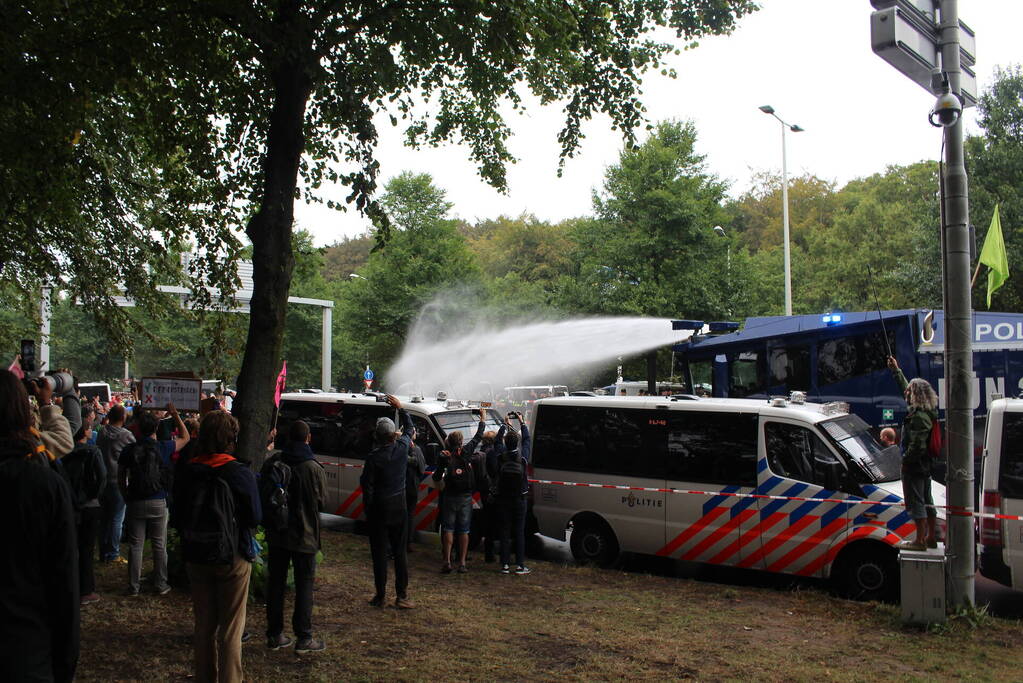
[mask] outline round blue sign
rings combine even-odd
[[[367,369],[364,373],[364,379],[366,380],[370,380],[374,379],[375,376],[373,371],[369,369]]]

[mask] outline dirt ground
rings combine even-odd
[[[797,681],[806,680],[1020,680],[1023,676],[1023,623],[984,616],[968,619],[964,614],[929,630],[901,626],[897,606],[845,601],[817,588],[786,589],[724,585],[695,580],[536,562],[530,576],[501,575],[477,556],[468,574],[440,575],[437,548],[419,544],[411,557],[410,595],[417,607],[411,612],[368,607],[372,586],[368,540],[353,533],[326,531],[315,593],[314,628],[327,642],[326,651],[298,656],[291,650],[268,651],[265,645],[265,605],[250,601],[247,624],[254,637],[243,647],[246,679],[262,681],[455,680],[575,680],[668,679]],[[191,609],[188,591],[177,589],[167,596],[125,597],[126,566],[101,565],[96,579],[103,600],[82,609],[82,643],[78,680],[183,680],[191,675]],[[290,623],[290,597],[285,622]]]

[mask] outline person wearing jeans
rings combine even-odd
[[[530,570],[525,564],[525,526],[529,485],[526,471],[530,453],[529,431],[528,427],[517,413],[510,413],[506,420],[506,425],[510,427],[510,417],[520,420],[521,444],[520,446],[520,434],[509,428],[503,439],[503,449],[499,456],[498,467],[505,463],[518,461],[521,471],[518,481],[508,482],[499,470],[497,476],[497,489],[494,497],[498,510],[501,532],[501,572],[507,574],[511,572],[510,565],[512,542],[514,542],[516,565],[515,573],[519,575],[529,574]]]
[[[126,415],[124,407],[118,403],[110,408],[107,418],[109,423],[103,427],[97,438],[97,444],[104,456],[107,474],[107,483],[101,498],[102,513],[100,539],[101,560],[105,562],[124,561],[120,554],[120,542],[122,536],[125,512],[125,503],[118,484],[118,463],[121,452],[126,446],[135,442],[134,435],[124,427]]]

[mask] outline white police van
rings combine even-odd
[[[982,466],[982,512],[1012,516],[1023,516],[1023,399],[1000,399],[990,401],[985,433]],[[1017,590],[1023,589],[1023,522],[1011,519],[981,518],[979,563],[981,572],[984,576]]]
[[[297,419],[305,420],[310,426],[312,451],[319,462],[324,465],[328,486],[326,512],[358,520],[366,518],[359,481],[364,461],[373,447],[373,431],[378,417],[390,417],[400,427],[395,410],[382,401],[383,394],[322,393],[284,393],[281,397],[277,430],[277,447],[284,445],[291,422]],[[431,471],[446,436],[453,431],[461,431],[467,440],[477,431],[479,404],[441,398],[400,397],[403,408],[409,413],[417,433],[416,442],[423,451]],[[437,489],[428,487],[425,478],[420,487],[415,519],[417,530],[431,530],[437,517]],[[498,431],[502,417],[495,411],[487,409],[487,430]]]
[[[535,407],[532,458],[534,484],[533,507],[541,534],[557,538],[570,529],[570,546],[576,559],[607,566],[623,551],[834,580],[850,597],[892,600],[899,592],[897,544],[913,535],[915,526],[902,504],[901,457],[898,447],[883,448],[871,435],[869,426],[842,404],[809,404],[797,393],[790,399],[751,400],[688,397],[556,398],[539,401]],[[944,487],[933,484],[935,503],[944,504]],[[630,489],[573,484],[618,485]]]

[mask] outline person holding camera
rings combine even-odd
[[[79,657],[79,584],[74,509],[71,493],[65,478],[56,470],[55,455],[47,444],[72,442],[69,424],[57,406],[50,404],[48,391],[38,393],[40,426],[46,431],[38,429],[25,384],[12,372],[0,369],[0,545],[4,550],[0,559],[0,645],[0,681],[44,680],[72,681]]]
[[[441,452],[436,470],[431,477],[443,492],[441,507],[442,550],[444,561],[441,572],[448,573],[452,572],[451,556],[456,534],[458,538],[458,573],[466,573],[468,569],[466,563],[472,514],[472,497],[475,492],[489,487],[489,481],[484,461],[475,454],[485,430],[485,408],[479,411],[479,425],[473,438],[463,444],[463,434],[458,431],[452,431],[447,436],[446,443],[447,449]]]
[[[395,573],[396,607],[400,609],[410,609],[414,607],[407,594],[408,576],[407,564],[406,473],[414,428],[410,417],[396,397],[388,394],[385,401],[398,412],[401,428],[400,437],[393,421],[386,417],[378,417],[374,430],[374,448],[367,457],[360,480],[370,531],[370,543],[374,577],[375,593],[369,604],[375,607],[383,607],[386,593],[388,549],[393,555]]]

